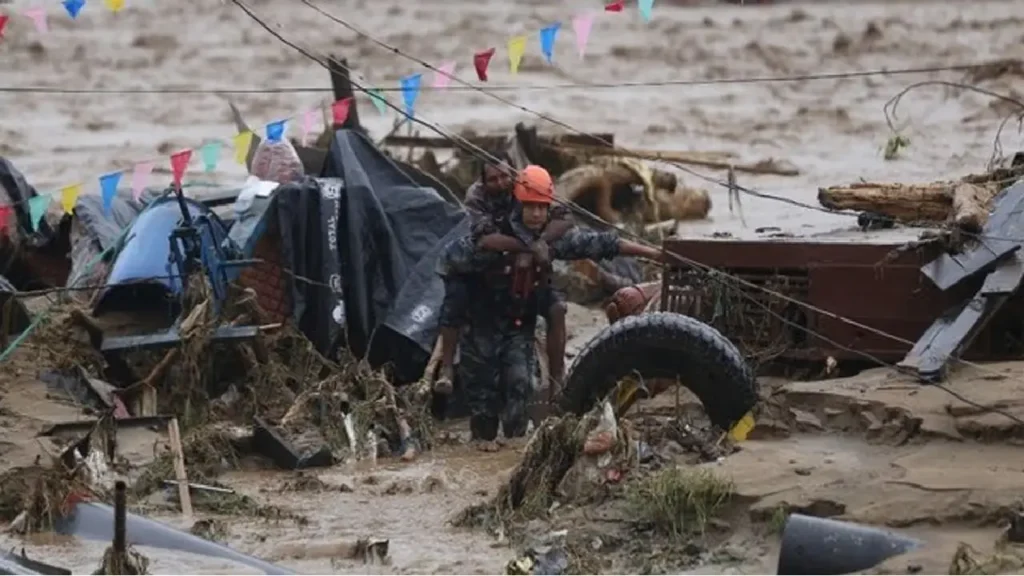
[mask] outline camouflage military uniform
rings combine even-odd
[[[470,426],[474,439],[489,441],[496,439],[499,418],[506,437],[522,436],[526,429],[526,408],[533,390],[532,382],[535,369],[534,338],[536,319],[540,311],[544,288],[535,289],[525,300],[513,295],[514,265],[509,265],[509,256],[500,253],[477,250],[473,238],[467,237],[454,242],[449,246],[445,259],[452,271],[465,275],[468,299],[468,329],[461,339],[462,360],[460,367],[471,414]],[[551,245],[551,259],[607,259],[616,257],[619,251],[618,236],[614,232],[602,233],[573,229]]]
[[[497,233],[509,233],[527,244],[536,240],[536,236],[525,232],[521,226],[512,226],[511,220],[518,204],[512,194],[490,194],[486,192],[481,181],[476,181],[467,191],[464,202],[470,220],[470,238],[474,244],[481,236]],[[467,321],[467,279],[442,260],[441,266],[438,271],[445,279],[445,295],[442,307],[440,322],[442,326],[456,327],[465,325]],[[541,315],[547,320],[551,305],[564,300],[564,295],[552,287],[541,296],[543,300],[540,304]],[[571,212],[566,207],[553,205],[550,210],[549,220],[572,220]]]

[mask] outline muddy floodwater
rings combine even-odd
[[[978,74],[960,71],[771,82],[670,85],[674,81],[787,76],[973,64],[1024,56],[1024,1],[834,2],[691,6],[658,0],[652,23],[643,23],[633,10],[596,20],[585,58],[579,59],[569,27],[563,27],[552,66],[544,63],[532,39],[518,76],[510,75],[503,53],[505,39],[601,5],[595,1],[352,0],[321,5],[398,49],[435,64],[456,59],[458,76],[470,81],[472,53],[499,44],[488,85],[516,104],[588,132],[615,132],[617,144],[634,148],[731,152],[744,163],[775,159],[800,169],[794,177],[739,174],[740,185],[814,205],[818,187],[859,181],[934,181],[985,170],[998,142],[1007,154],[1024,148],[1024,138],[1011,122],[996,141],[999,124],[1013,109],[982,94],[936,86],[914,88],[903,98],[894,127],[912,143],[894,160],[882,158],[891,131],[882,112],[887,101],[912,84],[928,80],[963,81],[1018,98],[1024,91],[1024,66],[1019,59]],[[117,90],[314,88],[322,91],[230,95],[252,127],[300,114],[329,96],[327,71],[269,35],[228,0],[128,0],[128,8],[114,16],[92,1],[75,22],[48,2],[49,32],[40,36],[23,16],[13,17],[0,44],[0,88],[103,89],[107,94],[0,91],[0,150],[42,193],[83,182],[87,194],[98,194],[98,176],[155,159],[157,182],[169,181],[168,154],[235,135],[225,94],[117,94]],[[779,541],[769,525],[775,510],[803,510],[906,530],[929,542],[928,554],[890,566],[891,571],[944,570],[960,541],[987,551],[999,536],[1000,512],[1017,505],[1024,487],[1020,428],[994,414],[981,414],[934,389],[892,391],[900,376],[878,373],[837,382],[784,384],[779,390],[781,416],[733,456],[703,465],[736,482],[736,504],[708,542],[681,559],[662,541],[652,570],[698,573],[774,573]],[[449,526],[456,513],[493,495],[519,460],[521,446],[486,454],[456,443],[442,446],[407,464],[388,458],[308,471],[300,487],[297,473],[244,469],[221,476],[222,483],[294,517],[268,521],[258,516],[197,514],[194,520],[147,505],[138,510],[186,531],[195,519],[220,519],[230,547],[303,573],[501,573],[517,552],[491,532]],[[368,84],[395,88],[405,74],[430,72],[292,0],[250,0],[252,8],[285,36],[319,52],[345,56]],[[720,172],[700,167],[681,173],[685,185],[708,187],[714,204],[709,221],[686,224],[682,234],[752,237],[767,231],[806,235],[853,229],[853,219],[746,195],[741,212],[730,212]],[[451,131],[510,132],[516,122],[536,123],[542,131],[565,130],[472,90],[423,92],[417,114]],[[0,467],[26,464],[39,454],[33,435],[42,423],[68,419],[68,407],[55,408],[44,393],[21,382],[3,382]],[[593,530],[594,556],[607,553],[600,543],[615,541],[607,571],[640,570],[631,535],[633,518],[611,508],[602,521],[552,514],[543,529]],[[31,556],[82,573],[94,571],[108,543],[38,536],[26,541],[0,534],[3,549],[26,547]],[[1002,381],[971,373],[951,384],[1019,415],[1024,372],[1019,364],[1004,364]],[[254,573],[236,564],[183,553],[141,547],[155,573]],[[352,544],[363,537],[389,539],[390,565],[370,565],[347,557]],[[606,323],[601,313],[574,307],[569,317],[574,350]],[[202,178],[237,185],[245,176],[225,147],[216,169]],[[393,123],[359,96],[362,120],[376,138],[385,135]],[[17,14],[35,1],[0,2],[0,12]],[[23,358],[25,374],[38,369],[33,358]],[[649,86],[587,86],[639,82]],[[464,421],[445,425],[464,433]]]

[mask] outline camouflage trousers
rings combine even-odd
[[[460,380],[465,383],[467,401],[471,416],[470,425],[473,440],[493,441],[497,436],[498,426],[500,420],[505,438],[521,437],[525,435],[527,427],[527,405],[533,392],[533,379],[535,360],[533,328],[516,327],[483,329],[475,325],[461,337]]]

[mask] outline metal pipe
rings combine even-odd
[[[888,559],[922,546],[921,541],[886,530],[823,518],[812,517],[799,514],[791,514],[787,520],[783,534],[777,570],[778,575],[789,575],[826,574],[831,575],[848,574],[871,568]]]
[[[122,481],[117,481],[115,485],[114,516],[114,526],[113,549],[114,553],[122,558],[126,553],[126,526],[127,522],[126,499],[126,484]]]

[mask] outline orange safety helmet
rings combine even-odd
[[[554,185],[551,177],[547,170],[537,165],[529,165],[520,172],[514,185],[514,195],[522,203],[536,203],[551,204],[554,199]]]

